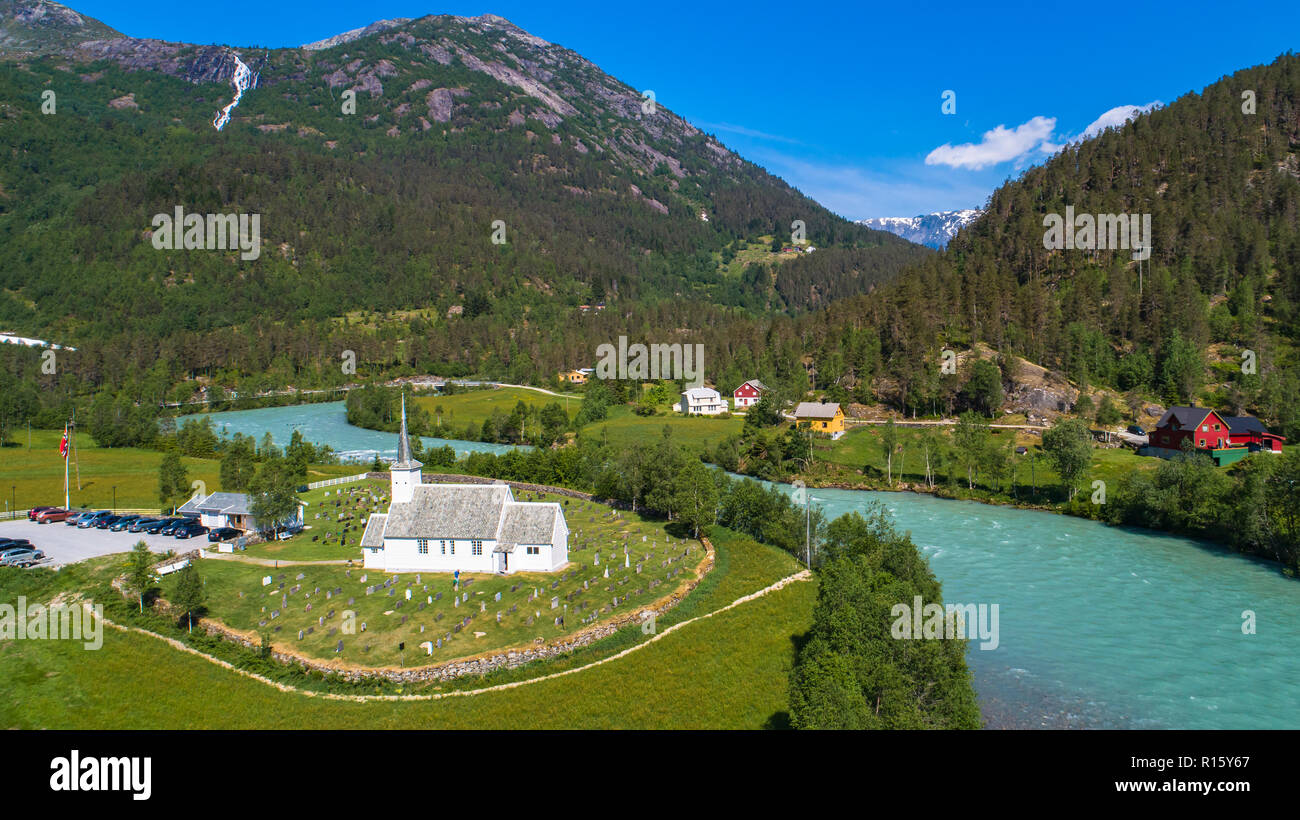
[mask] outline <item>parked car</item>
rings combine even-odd
[[[220,527],[222,528],[213,529],[208,532],[208,540],[211,542],[218,542],[227,540],[241,535],[243,532],[235,528],[227,527]]]
[[[8,566],[27,567],[44,560],[45,556],[43,552],[31,547],[25,547],[5,551],[0,559],[0,566]]]
[[[78,511],[70,511],[70,514],[64,523],[70,526],[74,526],[78,525],[82,517],[93,514],[93,511],[82,510]]]
[[[194,523],[190,523],[177,526],[173,533],[174,537],[178,539],[186,539],[204,534],[208,532],[208,528],[200,524]]]
[[[143,528],[143,531],[149,534],[162,534],[163,530],[179,522],[181,519],[167,517],[169,518],[161,518]]]
[[[188,519],[182,518],[169,519],[169,522],[159,529],[158,534],[170,536],[175,534],[176,529],[188,525]]]
[[[142,516],[131,522],[127,528],[127,532],[138,533],[143,531],[149,526],[164,519],[155,518]]]
[[[1127,429],[1129,433],[1139,436],[1143,436],[1147,435],[1146,431],[1139,425],[1133,424],[1129,425]]]
[[[94,523],[94,527],[100,529],[107,529],[121,517],[113,514],[108,516],[98,518]]]
[[[99,521],[113,516],[112,511],[102,510],[88,515],[83,515],[78,521],[77,528],[87,528],[98,527]]]
[[[119,516],[108,526],[111,531],[119,532],[127,530],[129,526],[142,517],[137,514],[129,514]]]
[[[39,524],[44,524],[61,521],[64,521],[73,514],[70,511],[59,508],[45,508],[35,516],[34,520]]]
[[[13,549],[25,548],[31,546],[31,542],[26,539],[6,538],[0,538],[0,553]]]
[[[39,513],[49,510],[57,509],[56,507],[50,506],[39,506],[31,508],[28,512],[28,520],[36,520]]]

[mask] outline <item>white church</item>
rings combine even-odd
[[[388,572],[487,572],[507,574],[519,571],[556,571],[568,562],[567,541],[569,532],[561,505],[553,502],[518,502],[507,484],[422,484],[421,462],[412,459],[403,399],[397,461],[390,466],[392,502],[387,513],[370,515],[361,541],[364,567]]]

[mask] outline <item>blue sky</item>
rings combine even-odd
[[[1208,3],[924,3],[662,2],[658,3],[381,0],[359,3],[336,0],[142,4],[92,0],[68,4],[132,36],[243,46],[296,46],[387,18],[447,13],[461,15],[498,14],[541,38],[572,48],[632,87],[655,91],[656,100],[847,218],[899,216],[982,205],[991,191],[1107,115],[1122,121],[1120,107],[1167,103],[1238,69],[1271,61],[1300,41],[1282,2],[1233,7]],[[956,115],[943,114],[941,94],[955,91]]]

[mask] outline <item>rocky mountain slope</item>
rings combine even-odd
[[[63,5],[45,0],[0,0],[0,56],[9,53],[26,54],[55,52],[88,41],[122,38],[120,33],[97,20],[80,14]]]
[[[975,209],[961,209],[920,215],[913,217],[888,217],[860,220],[856,223],[877,230],[884,230],[918,244],[937,249],[942,249],[963,228],[970,224],[981,215],[982,211]]]

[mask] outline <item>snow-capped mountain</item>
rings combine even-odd
[[[892,233],[910,241],[937,249],[942,249],[957,232],[980,216],[983,211],[976,209],[964,209],[960,210],[945,211],[911,217],[888,217],[859,220],[858,224]]]

